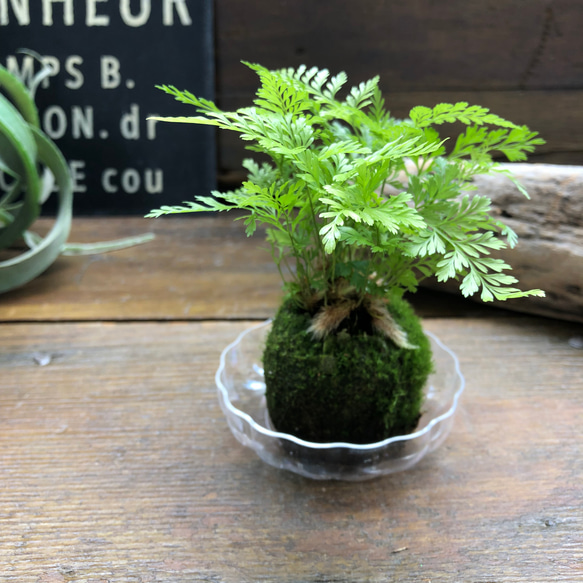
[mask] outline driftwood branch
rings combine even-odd
[[[520,236],[517,248],[504,250],[497,255],[513,266],[513,273],[519,280],[521,289],[542,288],[546,293],[547,298],[530,298],[508,301],[500,305],[505,308],[569,320],[583,322],[583,166],[567,166],[540,164],[506,164],[508,168],[526,188],[532,198],[528,201],[517,189],[510,180],[502,175],[478,177],[475,182],[478,187],[478,193],[490,197],[495,211]],[[444,285],[430,282],[426,286],[444,289]],[[447,291],[458,291],[454,281],[452,286],[446,285]]]

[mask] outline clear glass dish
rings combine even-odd
[[[220,365],[216,373],[219,401],[231,431],[240,443],[254,450],[261,459],[274,467],[288,470],[312,479],[364,480],[410,468],[443,442],[451,429],[454,413],[465,384],[456,355],[431,333],[426,331],[432,346],[435,370],[428,380],[425,391],[425,399],[419,424],[413,433],[392,437],[373,444],[328,443],[308,442],[291,435],[272,430],[265,402],[265,386],[261,361],[265,339],[271,324],[270,320],[242,332],[221,354]]]

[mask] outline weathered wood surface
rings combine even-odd
[[[70,241],[89,242],[113,239],[153,231],[157,238],[147,244],[112,253],[81,257],[60,257],[46,273],[23,288],[0,296],[0,321],[73,320],[192,320],[209,318],[228,319],[260,319],[272,316],[281,297],[280,279],[261,236],[245,238],[243,223],[228,216],[150,219],[138,218],[78,218],[74,220]],[[583,322],[583,167],[532,165],[511,165],[532,194],[532,200],[526,200],[505,177],[482,177],[478,179],[479,191],[492,197],[499,211],[520,236],[519,246],[502,254],[511,265],[523,288],[542,288],[548,293],[545,299],[530,298],[485,306],[444,293],[458,291],[458,285],[425,283],[431,290],[410,298],[422,316],[500,315],[505,310],[529,312]],[[47,229],[49,219],[39,221],[39,230]]]
[[[261,62],[270,67],[307,64],[342,70],[368,78],[380,73],[389,86],[399,91],[423,91],[430,87],[437,90],[468,88],[499,91],[519,89],[581,89],[580,54],[573,50],[580,40],[581,11],[578,0],[533,0],[527,4],[519,0],[486,0],[476,3],[453,0],[445,4],[422,0],[398,3],[381,0],[367,0],[357,3],[347,0],[313,3],[302,1],[292,3],[281,0],[256,0],[251,6],[231,0],[218,0],[216,4],[218,72],[221,92],[247,91],[254,86],[254,76],[239,65],[241,59]]]
[[[480,176],[476,178],[477,193],[491,197],[495,210],[505,222],[519,234],[519,243],[516,248],[502,251],[495,254],[510,263],[522,289],[544,289],[548,297],[522,299],[509,302],[507,308],[583,322],[583,166],[512,164],[506,166],[526,188],[531,198],[527,200],[518,190],[511,181],[502,175]],[[432,283],[431,287],[445,289],[442,284]],[[457,286],[447,285],[448,290],[457,290]]]
[[[307,1],[259,0],[251,4],[228,0],[216,0],[217,99],[224,108],[231,108],[249,104],[257,85],[256,76],[240,64],[241,59],[276,68],[304,64],[346,72],[355,84],[379,74],[389,107],[396,116],[405,116],[413,105],[462,100],[487,106],[497,113],[540,132],[548,143],[537,151],[536,162],[583,164],[583,77],[581,73],[581,29],[583,17],[579,0],[531,0],[485,0],[469,3],[463,0],[451,0],[446,3],[420,0],[399,3],[380,0],[319,2]],[[241,142],[230,132],[219,132],[219,161],[224,177],[239,170],[244,151]]]
[[[312,482],[267,466],[232,438],[215,398],[214,375],[221,349],[254,321],[271,315],[281,295],[279,281],[268,255],[229,218],[207,218],[147,221],[140,219],[75,219],[72,241],[97,241],[154,230],[158,238],[150,244],[101,256],[60,258],[46,274],[22,289],[0,296],[0,501],[0,571],[6,583],[175,583],[201,581],[224,583],[384,582],[469,581],[523,582],[579,581],[583,576],[583,540],[581,426],[583,419],[583,342],[580,325],[508,313],[428,291],[419,303],[427,326],[457,352],[468,384],[454,428],[446,444],[411,471],[362,484]]]
[[[197,217],[148,220],[141,218],[75,218],[69,241],[90,242],[110,240],[152,231],[157,236],[152,242],[117,252],[90,256],[60,257],[48,271],[25,287],[0,296],[0,320],[32,320],[175,319],[226,318],[266,318],[272,315],[281,295],[279,276],[270,256],[257,239],[246,239],[243,225],[229,217]],[[46,229],[47,219],[39,222],[39,229]]]
[[[583,420],[583,351],[574,347],[580,329],[572,324],[530,317],[509,319],[430,319],[425,324],[457,352],[468,384],[448,442],[411,471],[363,483],[316,483],[267,466],[232,438],[217,403],[213,378],[220,349],[250,322],[5,323],[0,328],[0,517],[0,570],[3,583],[191,583],[197,581],[224,583],[386,582],[575,582],[583,580],[583,468],[581,427]]]
[[[196,217],[148,220],[137,218],[75,218],[69,241],[91,242],[115,239],[151,231],[157,236],[152,242],[120,251],[92,256],[61,257],[41,276],[23,288],[0,296],[0,321],[156,320],[245,319],[263,319],[273,316],[282,295],[280,277],[261,236],[246,238],[242,221],[234,221],[230,216]],[[420,315],[488,315],[505,313],[446,294],[432,291],[417,295],[413,300]],[[49,220],[39,220],[38,231],[46,230]]]

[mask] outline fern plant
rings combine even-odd
[[[439,281],[458,279],[465,297],[479,292],[485,301],[543,294],[540,290],[520,291],[504,260],[491,257],[491,252],[516,243],[516,234],[490,214],[490,199],[473,192],[472,178],[478,174],[502,171],[491,155],[500,151],[511,161],[523,160],[541,142],[536,133],[496,116],[485,108],[463,102],[411,109],[408,119],[394,119],[387,110],[376,77],[345,92],[346,75],[305,67],[272,71],[255,64],[248,64],[259,76],[260,84],[253,106],[226,113],[210,101],[166,85],[159,87],[181,102],[195,106],[198,115],[158,120],[212,125],[239,133],[251,151],[266,155],[269,161],[244,160],[248,178],[237,191],[200,196],[179,206],[165,206],[151,212],[150,217],[176,213],[238,210],[250,236],[262,225],[288,294],[274,319],[263,352],[267,409],[276,430],[313,442],[376,443],[388,437],[412,432],[420,418],[424,386],[432,367],[431,347],[418,318],[401,296],[406,291],[415,291],[423,277],[436,276]],[[437,129],[444,123],[460,122],[467,127],[448,150]]]
[[[344,72],[332,77],[327,70],[303,67],[273,71],[247,62],[261,80],[253,106],[225,113],[212,102],[170,86],[159,87],[183,103],[195,106],[199,115],[158,120],[211,125],[238,133],[252,151],[268,155],[270,162],[243,161],[249,177],[238,190],[198,197],[179,206],[164,206],[151,212],[148,217],[177,213],[242,210],[248,236],[253,234],[259,225],[264,225],[272,254],[288,292],[306,304],[316,292],[326,298],[338,295],[338,286],[349,286],[360,297],[415,291],[422,278],[434,275],[440,282],[458,278],[464,297],[479,292],[484,302],[542,294],[541,290],[520,291],[507,263],[490,256],[491,251],[516,245],[517,235],[490,214],[491,200],[473,192],[472,178],[478,174],[503,171],[491,156],[499,151],[511,161],[525,160],[527,154],[544,141],[535,132],[494,115],[488,109],[463,102],[411,109],[408,120],[394,119],[387,110],[376,77],[351,89],[343,100],[338,96],[348,80]],[[436,126],[457,121],[467,126],[448,153]]]

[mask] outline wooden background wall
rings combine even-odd
[[[539,132],[548,141],[530,161],[583,165],[583,0],[215,0],[217,99],[223,108],[230,109],[249,104],[256,88],[256,76],[240,64],[241,59],[256,62],[271,68],[304,64],[329,69],[334,73],[344,69],[354,85],[379,73],[389,108],[396,117],[405,117],[412,106],[464,100],[488,107],[496,113]],[[224,183],[237,180],[245,152],[237,137],[226,132],[219,132],[219,173]]]

